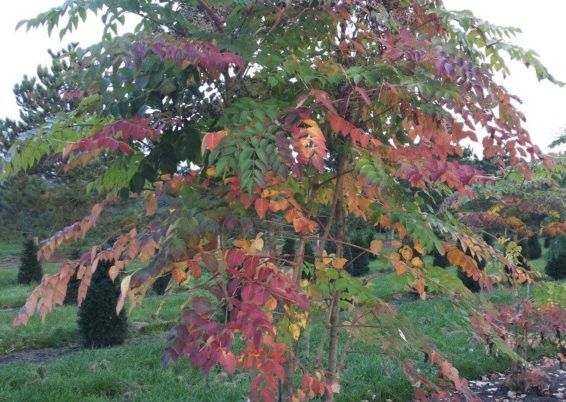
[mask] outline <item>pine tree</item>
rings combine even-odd
[[[357,247],[350,247],[352,257],[350,261],[352,262],[346,266],[346,270],[353,276],[357,277],[365,275],[369,272],[369,253],[359,248],[360,247],[367,249],[370,245],[365,243],[368,241],[366,236],[356,235],[351,239],[351,243],[357,246]]]
[[[557,280],[566,278],[566,236],[562,235],[558,235],[551,240],[549,250],[547,256],[547,262],[545,269],[546,274],[552,278]]]
[[[521,247],[521,251],[520,253],[522,257],[528,260],[538,259],[542,253],[542,251],[538,242],[538,238],[535,234],[535,236],[525,238],[518,243]]]
[[[37,77],[29,77],[25,75],[20,83],[14,86],[13,91],[16,98],[16,102],[20,109],[18,121],[10,119],[0,119],[0,156],[5,155],[16,138],[41,126],[50,117],[59,112],[69,111],[78,105],[78,100],[63,96],[63,92],[72,89],[66,79],[66,72],[72,67],[63,59],[67,53],[72,52],[78,44],[70,44],[65,50],[56,53],[49,51],[52,61],[51,67],[38,66],[36,72]]]
[[[281,253],[282,258],[287,259],[285,260],[291,261],[294,259],[295,255],[295,240],[291,238],[287,238],[284,242]]]
[[[41,263],[37,260],[38,247],[34,239],[30,238],[24,242],[20,265],[17,278],[18,284],[28,284],[41,281],[43,274]]]
[[[164,295],[171,279],[171,273],[169,272],[164,275],[156,279],[152,285],[152,288],[157,295]]]
[[[77,303],[78,290],[81,281],[77,277],[77,272],[70,278],[67,288],[67,291],[65,296],[64,303],[66,305],[76,305]],[[76,248],[72,250],[69,256],[69,260],[79,260],[81,256],[81,251]]]
[[[310,280],[312,277],[314,268],[315,258],[314,251],[312,245],[308,242],[305,243],[304,254],[304,262],[310,264],[309,266],[303,265],[302,278],[305,279]]]
[[[86,348],[98,348],[122,344],[126,338],[127,332],[127,319],[124,309],[118,316],[116,313],[116,306],[120,293],[119,280],[112,281],[108,274],[110,268],[114,263],[111,261],[101,261],[93,275],[91,284],[87,292],[87,294],[78,311],[78,323],[82,346]]]
[[[447,254],[441,255],[435,248],[431,254],[433,257],[433,266],[436,266],[442,268],[446,268],[450,266],[451,265],[446,255]]]
[[[460,269],[458,269],[458,277],[462,282],[470,291],[474,292],[478,292],[482,289],[479,283]],[[477,265],[480,270],[484,270],[486,263],[485,261],[479,261],[475,258],[474,258]],[[465,253],[471,257],[469,250]]]
[[[540,258],[542,255],[542,249],[539,240],[538,236],[535,234],[527,239],[525,243],[526,243],[528,249],[528,253],[527,255],[523,254],[527,259],[534,260]]]

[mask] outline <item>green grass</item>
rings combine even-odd
[[[79,336],[76,322],[77,318],[77,306],[58,306],[46,318],[45,323],[41,323],[40,318],[35,314],[27,325],[15,327],[11,323],[17,313],[13,311],[0,312],[0,354],[43,348],[61,347],[70,344],[75,344],[79,342]],[[149,297],[139,306],[133,310],[129,317],[129,337],[160,334],[172,327],[180,316],[180,307],[187,297],[183,295],[159,297]]]
[[[5,242],[7,241],[0,242],[0,258],[5,257],[10,257],[19,256],[23,247],[23,238],[21,241]]]
[[[202,375],[190,367],[185,359],[164,369],[161,365],[159,358],[164,348],[163,342],[147,340],[109,349],[81,351],[45,364],[16,364],[0,369],[0,400],[33,402],[60,401],[71,402],[120,400],[125,401],[177,401],[182,400],[220,402],[245,401],[248,387],[246,376],[237,373],[224,381],[217,380],[216,373],[212,371],[209,382],[204,380]]]
[[[0,290],[3,290],[5,286],[17,285],[17,281],[18,267],[11,268],[0,268]],[[56,273],[59,269],[60,265],[56,263],[49,263],[42,266],[44,274],[51,274]]]
[[[0,293],[0,309],[13,308],[21,307],[25,302],[28,296],[36,285],[7,285],[2,287]]]

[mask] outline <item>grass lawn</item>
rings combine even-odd
[[[47,316],[45,323],[41,324],[41,319],[37,315],[32,317],[27,325],[15,327],[12,324],[16,311],[8,311],[0,312],[0,355],[15,352],[43,348],[60,347],[80,342],[77,325],[77,306],[60,306]],[[160,297],[149,297],[139,306],[135,309],[129,317],[129,337],[144,335],[150,335],[161,334],[172,327],[180,316],[180,307],[186,298],[185,294]]]
[[[49,401],[74,402],[120,400],[118,401],[208,401],[212,402],[245,401],[247,387],[246,376],[237,373],[224,381],[218,381],[215,374],[211,373],[209,381],[205,381],[200,373],[190,367],[186,359],[163,369],[160,362],[160,356],[164,347],[163,342],[145,340],[118,347],[101,350],[87,350],[72,354],[43,365],[25,363],[3,367],[0,371],[0,400],[11,401],[44,402]]]

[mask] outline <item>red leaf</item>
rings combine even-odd
[[[266,213],[269,208],[270,202],[266,199],[258,198],[257,200],[256,198],[254,205],[257,213],[260,219],[264,219]]]
[[[371,101],[367,93],[363,88],[359,87],[355,87],[355,89],[360,95],[365,103],[369,106],[371,106]]]
[[[219,358],[219,362],[227,373],[231,374],[235,371],[236,365],[236,359],[233,353],[229,351],[227,352],[226,353],[223,349],[220,353]]]
[[[221,130],[216,132],[210,132],[206,133],[202,140],[201,149],[201,154],[204,154],[206,150],[212,151],[216,149],[224,137],[225,138],[229,133],[225,130]]]

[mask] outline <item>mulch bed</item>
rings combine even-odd
[[[549,380],[539,389],[532,389],[524,393],[512,391],[505,385],[506,373],[496,373],[482,378],[482,380],[470,381],[469,384],[472,391],[483,401],[492,401],[497,402],[510,401],[522,401],[545,402],[566,401],[566,372],[555,359],[544,359],[534,363],[532,368],[540,370],[547,375]]]

